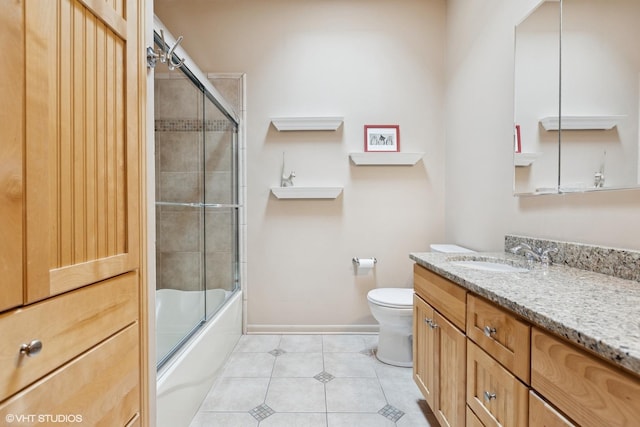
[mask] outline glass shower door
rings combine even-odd
[[[206,301],[206,317],[211,317],[222,305],[227,297],[239,287],[238,220],[239,203],[238,198],[238,164],[237,125],[225,116],[213,100],[205,96],[204,105],[205,116],[203,153],[204,161],[204,213],[205,249],[204,254]]]
[[[202,203],[204,197],[203,136],[204,92],[178,69],[171,71],[165,68],[156,71],[155,87],[156,235],[156,306],[157,354],[158,366],[162,365],[205,320],[204,267],[204,210]]]

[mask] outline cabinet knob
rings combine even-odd
[[[440,326],[436,323],[432,321],[429,325],[431,329],[435,329],[439,327]]]
[[[483,330],[485,335],[488,337],[491,337],[491,335],[496,333],[496,328],[488,326],[485,326]]]
[[[491,393],[487,391],[484,391],[484,398],[486,401],[490,401],[497,398],[495,393]]]
[[[34,340],[27,344],[22,344],[20,348],[20,354],[25,355],[29,357],[39,354],[43,347],[42,341],[38,340]]]

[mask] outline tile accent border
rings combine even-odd
[[[570,242],[556,241],[516,235],[505,235],[505,252],[509,252],[511,248],[521,243],[525,243],[533,247],[540,247],[544,249],[557,246],[559,252],[551,257],[553,263],[629,280],[640,281],[640,251],[621,249]]]
[[[206,120],[196,119],[155,119],[155,131],[159,132],[182,131],[190,131],[199,132],[206,131],[211,132],[220,131],[222,132],[227,131],[231,131],[233,127],[229,120],[224,119],[210,120]]]

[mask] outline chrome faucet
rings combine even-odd
[[[553,263],[550,257],[551,254],[558,254],[558,247],[552,247],[544,249],[540,247],[538,248],[533,248],[529,245],[525,243],[520,243],[520,244],[511,248],[510,251],[515,254],[524,254],[524,255],[528,261],[537,261],[542,263],[545,267]]]

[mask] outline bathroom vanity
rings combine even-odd
[[[414,380],[442,426],[634,426],[640,421],[640,326],[638,314],[640,303],[640,283],[636,280],[624,279],[562,265],[527,264],[523,258],[504,253],[466,254],[413,253],[409,256],[414,262]],[[473,263],[477,261],[490,267],[474,268]]]

